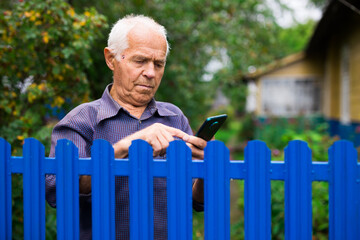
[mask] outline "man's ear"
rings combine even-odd
[[[115,57],[114,55],[108,47],[105,47],[104,50],[104,55],[107,66],[113,71],[115,66],[114,65],[114,61],[116,61]]]

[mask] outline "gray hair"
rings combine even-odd
[[[115,57],[119,62],[120,58],[120,54],[129,47],[128,40],[128,33],[138,24],[145,26],[154,30],[160,34],[165,38],[167,45],[166,56],[168,55],[170,48],[169,44],[167,40],[167,33],[165,27],[164,27],[151,18],[143,15],[135,15],[131,14],[124,17],[120,19],[116,22],[112,28],[108,38],[108,49],[109,47],[114,55],[115,53]]]

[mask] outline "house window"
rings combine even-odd
[[[286,78],[280,77],[282,78],[267,78],[262,81],[261,102],[261,114],[265,116],[277,116],[290,117],[300,115],[311,114],[320,112],[320,89],[319,82],[315,79],[310,77],[306,78],[302,78],[290,77]]]

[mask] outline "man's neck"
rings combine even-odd
[[[131,105],[125,105],[121,103],[118,103],[132,115],[138,119],[140,119],[142,115],[146,108],[146,106],[140,107],[135,107]]]

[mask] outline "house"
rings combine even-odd
[[[260,69],[253,73],[246,76],[249,81],[249,89],[250,95],[247,97],[255,99],[255,114],[261,117],[278,116],[292,117],[302,114],[310,115],[321,112],[321,83],[323,79],[323,72],[321,60],[307,57],[305,53],[298,53],[287,57]],[[254,105],[254,103],[248,103],[248,105]],[[254,84],[256,87],[256,91],[254,91]]]
[[[330,125],[330,135],[338,135],[342,138],[353,140],[357,146],[360,145],[360,9],[360,0],[331,0],[326,8],[304,52],[289,56],[265,67],[261,68],[245,77],[250,82],[256,85],[257,90],[254,94],[256,101],[255,114],[260,117],[278,116],[289,117],[300,115],[306,115],[319,114],[325,118]]]

